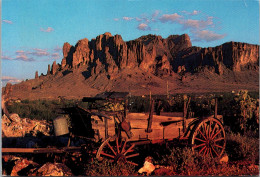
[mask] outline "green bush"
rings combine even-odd
[[[259,128],[259,100],[254,98],[250,96],[247,90],[242,90],[232,97],[234,98],[225,103],[226,107],[222,108],[222,113],[224,116],[224,123],[229,126],[230,126],[233,132],[239,132],[245,134],[247,130],[248,131],[253,131],[258,132]]]
[[[7,106],[9,113],[17,113],[20,117],[25,118],[35,119],[40,120],[51,120],[59,115],[58,109],[63,107],[75,105],[75,101],[73,100],[67,100],[65,101],[65,105],[60,103],[58,100],[35,100],[31,101],[27,100],[24,100],[19,103],[15,102],[10,105]]]

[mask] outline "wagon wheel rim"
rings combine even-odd
[[[138,164],[131,161],[131,158],[138,156],[139,156],[139,153],[136,153],[135,150],[135,144],[132,144],[129,142],[124,138],[119,139],[117,136],[113,136],[115,137],[110,137],[103,142],[99,148],[96,155],[96,158],[101,161],[104,157],[105,158],[112,160],[113,162],[117,162],[121,161],[122,162],[131,164],[135,166],[138,166]]]
[[[202,120],[195,126],[195,127],[192,133],[191,138],[192,151],[194,152],[196,151],[200,154],[204,156],[208,156],[208,155],[213,158],[221,158],[224,152],[226,143],[225,136],[225,132],[222,123],[218,120],[214,118],[207,118]]]

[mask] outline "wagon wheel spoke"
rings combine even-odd
[[[221,129],[211,138],[214,139],[222,130]]]
[[[203,134],[199,128],[198,130],[201,135],[202,135],[205,140],[207,140],[207,139]]]
[[[207,153],[208,151],[208,150],[207,146],[203,154],[204,157]]]
[[[220,146],[216,144],[214,146],[222,149],[223,148],[225,147],[221,146]]]
[[[126,161],[126,162],[135,166],[138,166],[138,164],[130,161]]]
[[[129,152],[134,148],[135,144],[132,144],[132,145],[129,149],[124,152],[124,156],[125,155]]]
[[[108,143],[110,142],[106,142],[106,143],[111,150],[114,154],[115,155],[116,155],[118,154],[114,151],[113,147]]]
[[[126,140],[123,145],[121,153],[124,153],[125,152],[126,142]]]
[[[211,148],[215,154],[219,157],[219,155],[214,148],[214,147],[211,146]]]
[[[206,147],[205,145],[199,152],[200,155],[202,152]]]
[[[210,154],[212,158],[213,156],[211,148],[209,148]]]
[[[217,123],[215,123],[211,134],[210,137],[211,139],[213,135],[215,130],[216,126]]]
[[[105,156],[109,157],[113,159],[115,158],[115,156],[108,154],[102,151],[103,152],[99,153]]]
[[[222,137],[220,138],[212,140],[215,142],[220,141],[225,139]]]
[[[122,137],[120,143],[119,147],[122,147],[122,141],[123,143]],[[121,148],[121,150],[122,150],[122,149]]]
[[[195,149],[199,147],[207,145],[205,144],[207,143],[202,143],[202,144],[194,146],[194,150]]]
[[[213,129],[211,133],[210,138],[212,138],[214,134],[215,130],[217,126],[215,125],[218,123],[215,122]]]
[[[130,158],[134,157],[139,156],[139,153],[135,153],[137,154],[133,154],[126,156],[125,155],[126,159],[128,158]]]
[[[116,141],[117,153],[121,152],[119,150],[118,137],[116,137]]]
[[[210,135],[211,131],[211,127],[212,121],[211,119],[209,125],[208,137],[211,138],[211,133]]]
[[[206,124],[207,123],[203,122],[203,125],[205,132],[206,139],[208,139],[207,128],[206,129]]]
[[[207,142],[204,140],[200,139],[196,137],[195,140],[196,140],[203,142]]]

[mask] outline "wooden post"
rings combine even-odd
[[[105,127],[105,139],[109,138],[108,137],[108,123],[107,118],[104,117]]]
[[[188,100],[185,101],[184,99],[184,104],[183,119],[183,132],[187,131],[186,130],[186,119],[188,116],[188,106],[190,102],[191,98],[192,97],[188,97]]]
[[[150,92],[150,106],[151,104],[152,98],[151,89]]]
[[[148,120],[148,124],[146,132],[148,133],[152,132],[151,126],[152,126],[153,115],[154,109],[154,100],[152,100],[150,107],[150,111]]]
[[[125,99],[124,109],[124,113],[122,121],[124,121],[126,119],[128,108],[128,99]]]
[[[217,110],[218,104],[218,100],[219,99],[215,98],[215,105],[214,118],[217,118]]]
[[[169,92],[168,79],[167,82],[167,99],[169,99]]]
[[[183,117],[183,132],[187,131],[186,130],[186,123],[187,109],[186,104],[187,100],[184,100],[184,104]]]

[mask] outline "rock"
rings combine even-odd
[[[182,71],[193,72],[197,71],[200,66],[209,66],[215,68],[215,72],[219,74],[223,74],[224,66],[234,71],[239,71],[244,68],[249,68],[249,67],[257,69],[258,64],[259,50],[259,46],[243,43],[231,42],[215,47],[204,48],[196,47],[192,47],[190,39],[187,34],[179,35],[170,35],[168,38],[164,39],[160,36],[152,35],[143,36],[135,40],[124,42],[121,36],[119,35],[112,36],[111,33],[105,33],[91,40],[86,39],[79,40],[75,47],[71,46],[69,43],[65,43],[63,47],[63,53],[64,57],[62,61],[62,69],[66,66],[71,67],[75,67],[80,64],[87,65],[89,72],[99,73],[100,71],[97,67],[106,69],[104,70],[110,74],[124,68],[131,68],[138,67],[144,70],[160,76],[168,75],[173,71],[178,73]],[[105,67],[100,67],[100,63]]]
[[[152,162],[152,158],[150,157],[146,157],[145,160],[143,167],[138,170],[138,173],[143,174],[141,173],[146,173],[147,177],[148,176],[155,170],[155,167]]]
[[[35,74],[35,79],[38,79],[39,78],[38,73],[38,71],[36,71]]]
[[[58,66],[56,63],[56,61],[54,61],[52,65],[51,74],[53,75],[57,72]]]
[[[48,75],[50,74],[50,64],[48,64],[47,76]]]
[[[63,54],[64,58],[62,59],[61,66],[62,70],[67,64],[69,68],[70,67],[72,66],[73,54],[75,50],[74,46],[70,45],[67,41],[65,44],[64,42],[63,49]]]
[[[12,170],[10,175],[13,176],[19,176],[19,172],[23,169],[24,169],[30,165],[31,164],[33,166],[37,166],[38,164],[32,161],[30,161],[26,159],[20,159],[16,161],[15,164],[15,165]]]
[[[178,66],[185,66],[186,71],[191,72],[197,72],[197,68],[208,66],[215,68],[215,72],[222,75],[226,67],[227,68],[233,71],[238,71],[250,69],[253,70],[258,70],[259,52],[259,46],[250,44],[235,42],[228,42],[219,46],[206,48],[194,47],[187,48],[179,52],[173,64],[173,68],[175,71],[179,70]]]
[[[2,133],[4,137],[23,137],[27,134],[31,134],[32,136],[36,136],[39,132],[47,136],[49,136],[52,128],[52,125],[48,123],[44,120],[31,120],[27,118],[20,118],[18,114],[13,114],[15,113],[11,114],[10,115],[10,119],[13,121],[10,121],[6,115],[3,115],[2,118]]]
[[[42,166],[35,172],[33,173],[37,175],[35,176],[73,176],[72,172],[71,171],[66,165],[59,163],[51,163],[49,162],[47,163]]]
[[[226,155],[225,155],[220,159],[220,163],[228,163],[229,159],[230,158]]]

